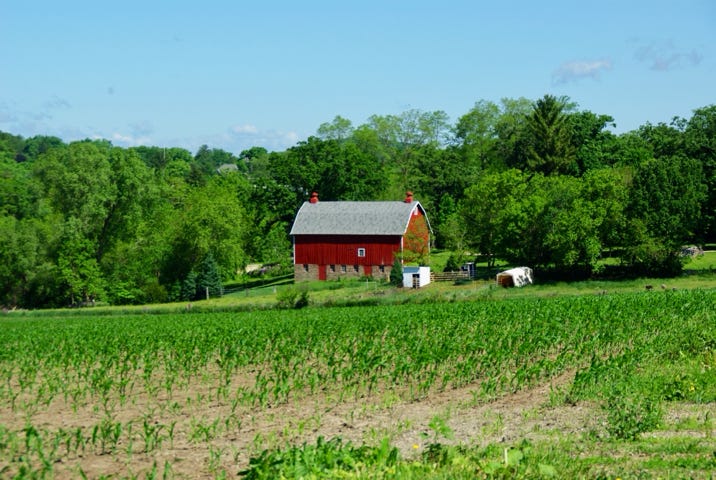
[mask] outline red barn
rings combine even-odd
[[[311,200],[303,204],[297,214],[290,234],[293,238],[295,280],[325,280],[350,277],[361,277],[388,278],[396,255],[405,262],[419,262],[428,258],[429,250],[430,225],[422,205],[412,197],[409,191],[405,201],[343,201],[319,202],[317,194],[312,194]]]

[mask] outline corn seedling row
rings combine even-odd
[[[247,413],[318,396],[342,402],[390,392],[402,401],[418,400],[440,391],[474,385],[478,401],[527,388],[569,371],[576,371],[574,382],[562,393],[565,400],[593,399],[621,409],[618,399],[638,394],[663,401],[715,402],[716,398],[716,294],[710,290],[496,301],[256,312],[44,318],[2,319],[0,361],[0,469],[11,473],[51,471],[58,461],[82,464],[85,455],[135,456],[174,447],[177,439],[207,446],[207,469],[218,474],[231,459],[224,449],[211,443],[224,435],[235,434],[248,424]],[[72,427],[41,427],[34,422],[39,413],[56,411],[89,412],[94,421]],[[193,416],[192,411],[206,411],[206,405],[222,406],[222,415],[209,418]],[[614,430],[631,436],[628,424]],[[176,415],[183,412],[188,421],[179,422]],[[127,411],[143,413],[126,419]]]

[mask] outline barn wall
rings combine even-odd
[[[391,266],[394,260],[394,254],[400,251],[400,236],[352,236],[348,237],[325,235],[301,235],[295,237],[295,264],[326,265],[342,265],[353,266],[378,265]],[[358,248],[365,248],[365,257],[358,257]],[[363,269],[361,269],[359,276],[363,276]]]

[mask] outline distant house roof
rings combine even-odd
[[[418,201],[405,202],[399,201],[322,201],[317,203],[305,202],[299,210],[290,233],[292,235],[403,235],[406,231],[413,211],[416,207],[424,214],[426,213]]]
[[[221,174],[229,172],[237,172],[239,167],[235,164],[228,163],[224,163],[217,168],[217,173]]]

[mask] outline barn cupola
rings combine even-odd
[[[413,194],[411,191],[407,191],[406,193],[406,197],[404,201],[406,203],[412,203],[413,201]]]
[[[318,193],[314,191],[314,192],[311,193],[311,196],[309,201],[311,204],[315,204],[318,203],[319,199],[318,197]]]

